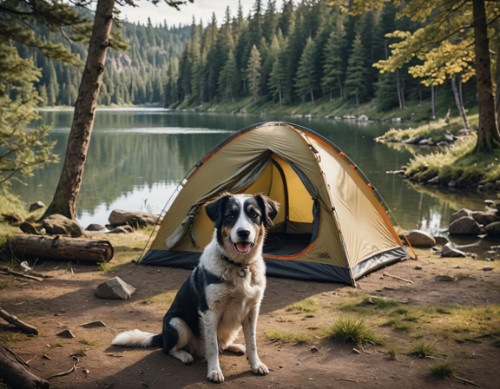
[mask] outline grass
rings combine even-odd
[[[369,342],[383,346],[384,342],[378,335],[377,337],[364,321],[351,316],[342,316],[334,324],[334,325],[325,331],[325,338],[332,339],[359,344],[363,344]]]
[[[175,292],[167,292],[165,293],[164,293],[149,297],[143,300],[144,305],[145,304],[158,304],[157,310],[162,310],[166,309],[171,305],[175,298],[176,294]]]
[[[284,309],[288,312],[294,311],[309,312],[315,312],[318,310],[319,306],[315,301],[309,298],[308,298],[292,304]]]
[[[100,341],[96,340],[89,340],[85,338],[82,338],[79,342],[84,345],[91,347],[99,346],[103,344]]]
[[[436,351],[435,344],[435,342],[428,342],[424,340],[414,342],[407,353],[407,355],[416,357],[423,358],[435,355]]]
[[[452,377],[456,370],[456,369],[451,363],[447,362],[439,362],[431,366],[430,370],[432,376],[442,379],[450,377]]]
[[[308,343],[313,341],[315,337],[311,334],[306,332],[288,332],[280,330],[276,330],[274,331],[269,331],[265,333],[265,337],[270,340],[283,343]]]

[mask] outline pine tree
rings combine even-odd
[[[219,80],[218,91],[219,96],[221,96],[222,101],[234,100],[235,92],[237,88],[239,82],[238,71],[235,57],[232,48],[228,55],[228,57],[220,74]]]
[[[352,52],[349,58],[346,81],[345,83],[347,95],[351,97],[355,97],[356,105],[358,107],[361,101],[367,96],[368,90],[368,76],[366,66],[364,61],[365,55],[363,46],[360,34],[357,34],[354,40],[353,45]]]
[[[329,96],[332,99],[334,92],[332,91],[336,90],[339,97],[345,97],[343,84],[345,75],[343,72],[342,59],[342,53],[344,45],[343,39],[344,35],[343,27],[340,22],[336,31],[332,31],[327,42],[325,49],[325,60],[323,68],[324,75],[321,81],[323,92]]]
[[[282,63],[281,55],[279,53],[275,58],[270,75],[269,82],[269,90],[271,91],[273,98],[277,98],[280,104],[282,104],[284,86],[286,81],[286,73],[284,67]]]
[[[316,82],[315,73],[314,53],[315,49],[314,42],[310,36],[307,40],[306,45],[301,56],[298,67],[295,85],[298,95],[304,97],[308,95],[313,103],[315,102],[314,95],[314,90]]]
[[[259,51],[255,45],[253,45],[248,62],[247,69],[247,77],[249,84],[249,88],[252,94],[254,102],[257,102],[259,98],[260,88],[260,82],[261,74],[260,76],[261,63],[261,59]]]

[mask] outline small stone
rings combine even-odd
[[[99,320],[98,321],[94,321],[85,323],[80,325],[80,327],[87,328],[91,328],[106,327],[106,324],[103,322]]]
[[[126,300],[130,298],[132,294],[136,291],[136,288],[128,284],[119,277],[114,277],[114,278],[100,284],[95,292],[95,296],[99,298],[106,299],[119,299]]]
[[[31,204],[29,208],[29,211],[30,213],[42,208],[46,206],[45,205],[42,201],[38,201],[36,202]]]
[[[70,330],[66,329],[57,334],[57,336],[62,338],[66,338],[70,339],[71,338],[75,338],[74,334]]]
[[[92,223],[87,226],[86,231],[101,231],[106,229],[103,225],[97,224]]]
[[[433,247],[436,243],[435,239],[429,234],[423,231],[419,230],[410,230],[406,236],[406,237],[411,245],[415,247]]]
[[[422,270],[422,266],[415,266],[414,269],[417,270]]]
[[[455,280],[455,278],[451,276],[447,275],[439,275],[435,277],[435,280],[439,282],[451,282]]]
[[[309,350],[313,353],[316,353],[320,350],[316,347],[314,346]]]
[[[474,212],[467,208],[463,208],[459,210],[451,215],[449,221],[450,225],[454,220],[456,220],[464,216],[471,216],[472,212]]]
[[[485,266],[481,269],[484,271],[493,271],[494,269],[493,267],[489,266]]]
[[[435,236],[434,238],[436,242],[436,244],[443,246],[447,244],[449,241],[446,237],[440,236]]]
[[[442,257],[465,257],[468,255],[462,251],[455,249],[450,246],[450,244],[446,244],[443,248],[441,254]]]
[[[42,356],[42,359],[50,360],[53,359],[49,356],[45,354]]]
[[[484,204],[487,206],[493,206],[495,203],[495,201],[490,199],[486,199],[485,201],[484,199]]]
[[[114,228],[110,231],[108,232],[111,233],[129,233],[133,232],[133,228],[129,225],[122,225]]]
[[[84,369],[82,370],[84,374],[89,375],[90,373],[91,372],[87,369]]]

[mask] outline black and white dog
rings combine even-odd
[[[112,345],[136,347],[156,346],[186,364],[193,362],[193,354],[206,357],[208,368],[207,378],[214,382],[223,382],[224,378],[219,362],[219,352],[226,350],[240,354],[246,353],[252,370],[256,374],[264,375],[269,373],[268,367],[259,358],[256,345],[256,327],[258,315],[266,284],[265,269],[262,252],[267,227],[271,226],[278,212],[278,204],[264,195],[232,195],[225,193],[216,200],[205,206],[206,213],[215,225],[213,238],[203,251],[198,265],[183,284],[164,318],[162,333],[157,335],[139,330],[132,330],[121,333],[112,341]],[[243,328],[246,346],[233,343],[241,328]]]

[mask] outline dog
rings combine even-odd
[[[163,351],[186,364],[193,362],[195,355],[206,358],[208,372],[207,379],[214,382],[223,382],[224,378],[219,362],[219,353],[225,350],[242,355],[246,352],[252,372],[258,375],[267,375],[270,369],[259,359],[256,343],[256,326],[261,303],[266,285],[265,264],[262,255],[263,245],[267,228],[271,227],[279,209],[278,203],[261,194],[253,195],[224,193],[215,200],[205,206],[206,215],[214,222],[215,228],[212,240],[204,249],[198,265],[183,284],[164,318],[162,333],[156,334],[141,331],[137,329],[120,333],[112,340],[112,345],[134,347],[162,347]],[[233,343],[242,327],[246,345]]]

